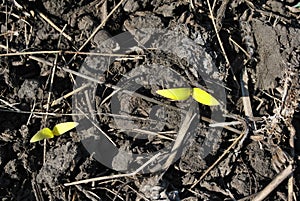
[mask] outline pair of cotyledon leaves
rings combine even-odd
[[[44,128],[36,133],[31,139],[30,141],[31,143],[39,141],[45,139],[53,138],[54,136],[58,136],[63,134],[69,131],[77,126],[79,124],[76,122],[66,122],[64,123],[60,123],[54,126],[54,127],[52,130],[48,128]]]
[[[171,88],[173,89],[169,89],[157,90],[156,93],[164,97],[174,100],[185,100],[189,98],[191,96],[198,102],[205,105],[212,106],[219,105],[219,102],[211,95],[205,91],[199,88]]]
[[[202,104],[210,106],[219,105],[219,102],[211,95],[202,89],[196,88],[190,89],[192,88],[173,88],[171,89],[165,89],[156,91],[156,93],[164,97],[174,100],[185,100],[189,98],[191,96],[197,101]],[[44,128],[36,133],[31,139],[30,141],[31,143],[39,141],[45,139],[53,138],[54,136],[58,136],[63,134],[68,131],[69,131],[77,126],[79,124],[76,122],[64,122],[66,123],[61,123],[54,126],[53,130],[52,130],[48,128]]]

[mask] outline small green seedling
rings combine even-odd
[[[199,88],[171,88],[173,89],[169,89],[157,90],[156,93],[164,97],[174,100],[185,100],[189,98],[191,96],[198,102],[202,104],[210,106],[219,105],[220,103],[211,95],[205,91]]]
[[[31,139],[30,142],[31,143],[39,141],[45,139],[53,138],[54,136],[58,136],[63,134],[69,131],[77,126],[79,124],[76,122],[66,122],[64,123],[60,123],[54,126],[53,130],[51,130],[48,128],[44,128],[36,133]]]
[[[297,4],[292,7],[294,7],[300,9],[300,2],[297,3]]]

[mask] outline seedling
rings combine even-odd
[[[219,105],[220,103],[211,95],[205,91],[199,88],[171,88],[173,89],[169,89],[157,90],[156,93],[164,97],[174,100],[185,100],[189,98],[191,96],[198,102],[202,104],[210,106]]]
[[[45,139],[53,138],[55,136],[59,136],[76,127],[79,124],[76,122],[66,122],[64,123],[60,123],[54,126],[53,130],[52,130],[48,128],[44,128],[36,133],[31,139],[30,142],[31,143],[39,141]]]
[[[297,4],[292,7],[294,7],[300,9],[300,2],[297,3]]]

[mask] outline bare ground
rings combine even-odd
[[[0,196],[2,200],[202,200],[294,200],[299,197],[299,135],[300,131],[299,98],[299,51],[300,41],[299,8],[293,7],[297,1],[195,1],[145,1],[123,0],[77,1],[44,0],[40,1],[4,1],[0,6],[0,40],[0,132]],[[176,140],[182,131],[180,121],[180,113],[175,109],[179,106],[186,110],[195,103],[190,99],[185,103],[166,100],[154,92],[162,86],[160,80],[169,87],[181,87],[183,83],[176,78],[176,74],[188,80],[189,85],[196,87],[204,85],[203,77],[195,75],[195,71],[209,71],[208,80],[225,90],[225,97],[219,99],[222,105],[213,109],[197,103],[197,121],[185,136],[194,136],[184,141],[189,142],[184,153],[175,162],[168,164],[166,170],[145,174],[137,173],[122,176],[122,171],[141,166],[149,160],[133,160],[132,155],[122,155],[98,144],[98,140],[110,138],[118,149],[134,154],[158,152]],[[184,55],[192,55],[204,64],[196,69],[186,60],[151,47],[166,44],[172,49],[178,50],[185,45],[163,43],[170,35],[153,39],[143,32],[135,31],[143,28],[166,29],[179,33],[193,41]],[[78,129],[44,142],[29,143],[30,138],[40,129],[68,121],[77,121],[81,124]],[[123,89],[132,81],[142,85],[135,91],[147,98],[116,92],[116,87]],[[55,104],[52,103],[80,86],[87,80],[95,85],[95,91],[79,92],[63,98]],[[173,107],[162,116],[156,101]],[[212,122],[215,111],[220,111],[224,117],[224,122]],[[100,177],[97,181],[65,186],[71,182]],[[152,78],[139,77],[140,71],[157,75],[158,81]],[[115,50],[131,43],[130,48],[121,56]],[[162,135],[152,137],[149,133],[157,129],[165,131]],[[109,138],[104,138],[103,134],[94,136],[99,127]],[[203,156],[208,142],[212,146],[208,155]],[[122,41],[124,37],[118,38],[125,31],[132,37]],[[110,54],[109,58],[98,56],[96,52]],[[220,130],[211,127],[210,123],[219,123]],[[111,168],[102,164],[103,154]],[[86,117],[84,113],[96,114],[93,119]],[[110,108],[114,103],[118,103],[117,111]],[[143,130],[142,134],[132,131],[133,128]],[[143,170],[156,169],[149,164]],[[211,90],[211,94],[220,97],[217,91]],[[121,119],[111,116],[117,112]],[[82,111],[76,110],[83,107],[87,110]],[[131,136],[125,133],[131,129]],[[124,120],[124,116],[132,118]]]

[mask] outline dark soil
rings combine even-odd
[[[270,192],[265,193],[265,200],[293,200],[300,197],[299,189],[300,117],[299,91],[300,57],[300,27],[299,18],[300,8],[293,7],[298,1],[217,1],[213,2],[203,1],[148,1],[124,0],[119,7],[119,1],[105,0],[88,0],[76,1],[64,0],[18,1],[3,1],[0,5],[0,65],[0,200],[172,200],[251,200],[291,164],[293,168],[293,174],[289,174]],[[184,101],[171,101],[156,94],[155,90],[175,87],[198,87],[206,90],[220,101],[220,105],[211,107],[196,103],[192,98]],[[64,135],[31,144],[30,139],[36,132],[45,127],[53,128],[56,124],[70,121],[79,122],[79,126]],[[182,143],[183,150],[179,149],[173,162],[165,167],[171,149],[185,126],[187,127]],[[87,179],[131,173],[145,164],[144,168],[136,174],[110,177],[90,182],[68,185],[72,182]],[[190,110],[196,118],[185,124]],[[151,162],[157,152],[161,155]],[[209,11],[212,6],[213,18]],[[71,96],[67,94],[77,89]]]

